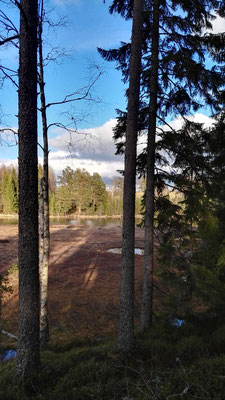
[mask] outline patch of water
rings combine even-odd
[[[122,226],[122,217],[120,218],[114,218],[108,217],[100,218],[102,217],[94,218],[64,218],[60,217],[60,218],[55,217],[50,219],[50,224],[65,225],[74,225],[95,226],[100,226],[115,227]],[[5,219],[1,218],[0,219],[0,225],[5,225],[18,224],[18,219],[12,218]],[[137,224],[141,222],[140,218],[136,218],[135,223]]]
[[[122,224],[122,218],[100,218],[102,217],[96,218],[85,218],[79,217],[81,218],[73,219],[51,219],[50,222],[52,224],[58,224],[75,225],[94,226],[101,226],[114,227],[121,226]]]
[[[108,249],[107,252],[115,254],[122,254],[122,248],[110,248],[112,249]],[[139,248],[135,248],[135,254],[138,255],[144,255],[144,249]]]

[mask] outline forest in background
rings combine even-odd
[[[106,188],[105,184],[98,173],[90,174],[86,170],[82,169],[72,170],[69,166],[63,170],[61,175],[56,178],[52,169],[49,169],[49,210],[51,216],[87,215],[104,216],[122,216],[123,208],[123,177],[115,177],[112,182],[110,187]],[[9,215],[18,214],[18,173],[16,168],[12,166],[8,167],[4,166],[0,166],[0,215]],[[142,199],[145,183],[140,181],[140,190],[136,196],[136,215],[140,215],[142,207]],[[43,169],[40,164],[38,170],[39,179],[43,177]]]
[[[98,173],[90,174],[83,169],[72,170],[69,166],[63,170],[61,175],[56,178],[53,170],[49,168],[49,208],[51,216],[87,215],[104,216],[122,216],[123,212],[123,177],[115,177],[108,189]],[[9,215],[18,214],[18,173],[16,168],[12,166],[7,167],[3,165],[0,168],[0,215]],[[140,216],[143,210],[143,199],[146,183],[144,178],[138,180],[138,189],[136,193],[135,214]],[[183,201],[184,197],[182,193],[177,190],[170,190],[166,186],[163,190],[163,195],[173,203],[178,205]],[[38,169],[39,179],[43,176],[43,169],[40,164]]]

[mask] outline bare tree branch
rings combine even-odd
[[[17,145],[18,144],[17,137],[18,133],[13,129],[11,128],[0,128],[0,145],[3,146],[3,145],[8,147],[12,147]],[[5,139],[4,138],[2,134],[12,134],[12,132],[14,136],[13,137],[14,141],[15,142],[11,141],[12,143],[10,144],[9,138]]]
[[[79,89],[75,92],[72,93],[65,96],[63,100],[56,102],[48,103],[46,106],[46,108],[51,107],[49,106],[64,104],[82,100],[95,101],[95,102],[98,100],[93,100],[92,97],[89,97],[91,90],[95,84],[102,74],[103,73],[99,67],[97,66],[96,66],[98,73],[94,80],[90,83],[91,84],[83,87],[84,88]]]
[[[43,150],[41,151],[44,151],[44,147],[38,142],[38,146]]]
[[[15,35],[11,37],[9,37],[1,41],[0,42],[0,46],[1,46],[8,42],[12,42],[14,40],[19,38],[19,35]]]
[[[15,71],[9,68],[5,67],[1,65],[0,66],[0,70],[2,73],[3,74],[2,83],[3,84],[5,79],[9,79],[18,89],[18,85],[14,78],[18,76],[17,71]],[[11,72],[12,74],[9,73]]]
[[[18,132],[16,131],[12,128],[0,128],[0,133],[4,133],[9,132],[15,134],[13,135],[18,135]]]
[[[19,38],[19,32],[17,28],[11,19],[6,15],[4,11],[0,10],[0,46],[10,42],[17,47],[19,46],[13,41]]]

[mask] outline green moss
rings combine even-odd
[[[203,345],[205,338],[195,334],[189,335],[189,328],[174,328],[164,320],[158,322],[150,332],[138,333],[134,349],[127,358],[113,352],[113,340],[74,340],[73,345],[71,340],[54,348],[53,344],[41,354],[41,371],[32,384],[32,391],[26,392],[18,387],[14,379],[14,360],[0,365],[0,398],[8,400],[114,400],[126,399],[141,400],[155,398],[164,400],[175,394],[180,398],[187,400],[202,398],[206,400],[223,400],[225,390],[225,355],[215,356],[210,356],[207,351],[208,341],[205,346]],[[223,334],[225,329],[222,325],[213,332],[211,344]]]

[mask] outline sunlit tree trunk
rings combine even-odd
[[[152,54],[150,76],[150,94],[149,117],[148,139],[147,150],[147,169],[146,192],[145,217],[145,235],[144,258],[144,269],[143,292],[142,302],[141,325],[142,329],[146,329],[150,327],[152,322],[153,287],[153,277],[154,255],[154,194],[155,184],[154,180],[155,172],[154,174],[155,164],[155,147],[156,129],[157,107],[158,78],[159,60],[159,0],[154,0],[153,7],[152,45]]]
[[[37,1],[21,0],[20,5],[20,42],[19,65],[19,129],[18,133],[19,145],[19,244],[18,252],[19,264],[19,320],[17,358],[16,370],[17,376],[22,382],[37,372],[39,368],[40,349],[39,342],[39,283],[38,242],[38,179],[37,156]]]
[[[126,132],[125,160],[123,206],[123,222],[122,245],[122,263],[121,278],[120,301],[120,310],[119,329],[117,343],[117,347],[119,351],[128,352],[133,343],[134,333],[134,252],[135,230],[135,191],[136,169],[136,149],[138,122],[139,99],[140,85],[141,57],[142,35],[143,7],[143,0],[134,0],[131,50],[129,87],[128,102],[127,127]]]
[[[42,186],[43,206],[41,209],[42,214],[39,218],[43,220],[43,227],[42,225],[40,246],[42,247],[42,254],[40,258],[40,338],[41,348],[45,348],[49,340],[48,306],[48,274],[49,264],[50,242],[49,219],[49,192],[48,161],[48,133],[46,109],[45,93],[44,72],[43,62],[42,39],[43,11],[43,2],[41,2],[41,8],[38,27],[38,42],[39,64],[39,81],[41,105],[42,126],[43,140],[43,154],[44,152],[43,160],[43,178],[41,181]]]

